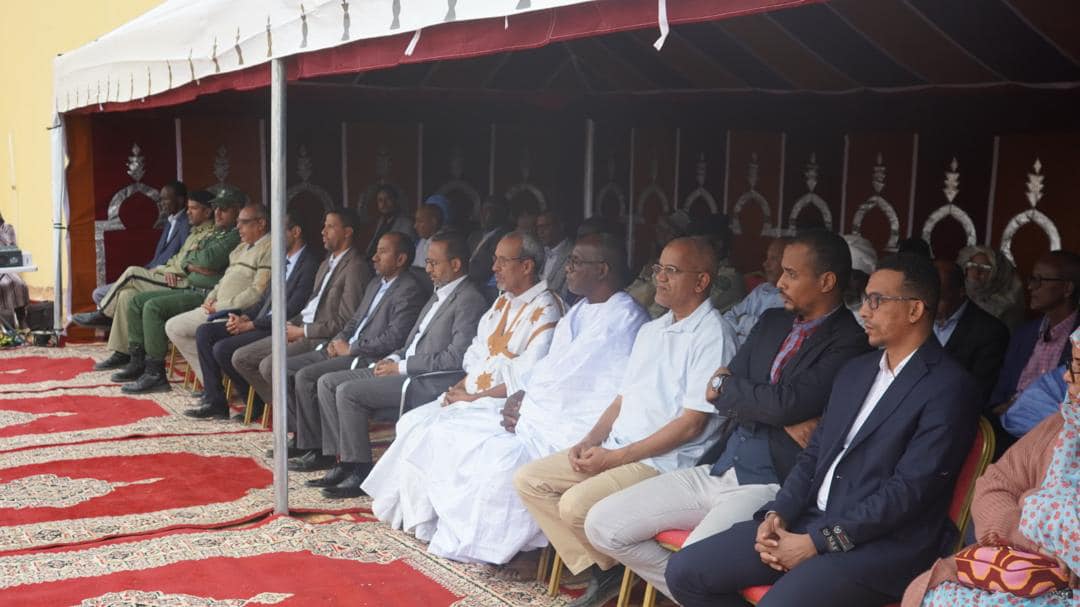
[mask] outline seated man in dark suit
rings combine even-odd
[[[1004,323],[967,298],[963,270],[954,262],[938,260],[934,262],[940,276],[941,296],[935,317],[934,332],[939,342],[951,356],[973,375],[976,381],[979,403],[985,403],[997,379],[1009,340],[1009,331]]]
[[[471,253],[467,263],[469,277],[489,301],[494,301],[498,294],[493,273],[495,249],[502,237],[510,231],[506,200],[500,197],[491,196],[484,203],[481,210],[480,229],[469,236],[468,247]]]
[[[317,387],[323,375],[359,373],[371,363],[384,357],[403,345],[428,295],[428,291],[411,270],[412,256],[415,250],[411,240],[401,232],[388,232],[381,237],[372,261],[377,275],[369,283],[360,304],[349,321],[325,348],[300,355],[289,362],[289,369],[294,374],[290,398],[290,417],[295,418],[295,443],[298,450],[288,464],[290,469],[304,471],[330,468],[337,458],[322,455],[324,422],[321,418]]]
[[[1080,299],[1080,255],[1066,251],[1053,251],[1044,255],[1034,266],[1027,285],[1031,309],[1041,314],[1041,318],[1027,322],[1016,328],[1011,338],[997,382],[986,405],[993,410],[992,421],[999,430],[999,416],[1005,413],[1018,395],[1040,376],[1069,361],[1071,348],[1068,337],[1080,324],[1080,315],[1077,310]],[[997,454],[1001,453],[1014,441],[1006,432],[998,431]]]
[[[179,181],[173,181],[161,187],[158,205],[162,220],[161,233],[151,260],[142,267],[151,269],[164,265],[177,253],[189,234],[191,227],[187,213],[188,193],[185,184]],[[110,283],[95,288],[92,293],[92,299],[95,304],[100,304],[114,284]]]
[[[707,538],[753,516],[761,506],[773,499],[826,405],[836,372],[849,360],[869,350],[865,333],[842,301],[851,268],[850,252],[842,236],[823,230],[809,230],[784,246],[778,285],[785,309],[767,309],[727,368],[718,369],[706,396],[727,419],[718,441],[695,467],[660,475],[605,498],[590,509],[584,527],[593,547],[623,563],[664,594],[670,594],[663,576],[671,553],[652,540],[658,529],[694,529],[686,544]],[[576,601],[573,605],[600,605],[611,596],[600,591],[590,602]]]
[[[672,557],[665,576],[673,596],[683,607],[745,605],[738,590],[749,586],[773,584],[759,606],[842,607],[873,607],[897,601],[910,581],[955,544],[957,531],[947,515],[956,478],[976,433],[978,408],[972,377],[946,354],[933,335],[932,326],[940,291],[938,275],[929,259],[905,253],[884,261],[869,279],[861,312],[870,344],[884,349],[854,358],[838,371],[823,419],[774,500],[762,508],[752,520],[686,547]]]
[[[318,398],[324,422],[323,454],[340,456],[340,462],[323,478],[310,484],[324,487],[322,495],[332,498],[356,497],[364,494],[361,485],[373,467],[373,457],[369,437],[369,423],[379,410],[398,410],[402,387],[406,379],[427,373],[462,369],[464,356],[475,335],[481,318],[488,306],[482,294],[467,278],[467,267],[463,260],[467,252],[464,238],[452,231],[435,236],[428,252],[427,268],[436,289],[421,311],[407,338],[398,349],[376,363],[350,373],[336,373],[325,376],[318,382]],[[431,401],[442,389],[434,394],[424,394]]]
[[[271,289],[267,288],[258,302],[238,313],[231,311],[221,311],[211,316],[208,322],[197,328],[195,336],[200,366],[204,376],[204,393],[198,408],[186,411],[184,415],[197,418],[228,418],[228,397],[222,386],[223,373],[219,361],[231,361],[232,354],[239,348],[271,334]],[[286,263],[285,273],[286,285],[286,318],[291,318],[303,309],[312,290],[319,261],[315,251],[308,247],[300,227],[289,212],[285,219]],[[236,387],[241,396],[249,389],[246,383],[237,382]]]

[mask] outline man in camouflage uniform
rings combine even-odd
[[[168,384],[164,366],[169,340],[166,335],[167,321],[194,309],[206,314],[204,306],[217,299],[223,280],[235,285],[237,273],[246,275],[246,289],[256,289],[260,295],[262,290],[253,283],[253,270],[249,272],[244,265],[235,263],[238,249],[248,249],[250,243],[244,241],[245,231],[251,233],[251,225],[239,229],[236,224],[258,222],[259,235],[249,240],[260,239],[267,229],[267,220],[263,217],[252,221],[250,207],[241,208],[246,197],[238,191],[225,190],[215,199],[221,243],[232,246],[228,249],[223,248],[222,263],[215,264],[219,269],[212,273],[194,272],[189,278],[191,289],[139,294],[132,299],[128,314],[132,359],[126,367],[111,377],[114,382],[130,382],[121,388],[126,393],[140,393],[155,390],[168,391]],[[233,299],[236,295],[235,288],[225,295]],[[265,255],[268,260],[269,247],[267,243]],[[219,268],[227,264],[223,274]]]
[[[163,265],[148,270],[137,266],[129,267],[114,284],[102,300],[99,309],[94,312],[73,315],[74,322],[83,326],[113,326],[107,346],[114,352],[109,358],[95,365],[96,371],[121,367],[130,362],[127,314],[132,298],[141,293],[160,292],[165,293],[197,287],[203,275],[198,272],[220,273],[227,263],[227,255],[239,237],[234,235],[232,241],[225,237],[228,230],[220,231],[216,229],[213,205],[214,194],[206,191],[196,191],[189,194],[187,211],[191,229],[190,234],[178,252]],[[235,223],[236,212],[230,215]]]

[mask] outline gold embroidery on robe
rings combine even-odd
[[[484,372],[478,376],[476,382],[477,390],[481,392],[488,390],[492,387],[493,378],[491,372]]]
[[[517,354],[510,351],[508,345],[513,338],[514,330],[528,305],[526,304],[521,307],[509,327],[507,327],[508,315],[510,310],[509,306],[502,306],[502,315],[497,326],[487,340],[489,352],[489,358],[493,358],[503,354],[508,358],[516,358]]]

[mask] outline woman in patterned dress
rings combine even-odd
[[[16,319],[16,312],[20,318],[24,318],[25,314],[24,310],[29,301],[27,285],[19,275],[14,273],[0,274],[0,317]],[[16,246],[16,239],[14,227],[5,221],[0,213],[0,246]]]
[[[1059,415],[1051,415],[1015,444],[977,481],[972,513],[979,544],[990,546],[1008,546],[1024,552],[1045,554],[1054,558],[1071,573],[1071,590],[1049,592],[1030,599],[1003,592],[992,592],[961,585],[957,580],[957,568],[953,557],[942,559],[909,586],[904,596],[903,607],[943,607],[947,606],[984,607],[1019,605],[1038,607],[1080,607],[1080,591],[1077,574],[1080,570],[1080,328],[1072,334],[1073,358],[1065,373],[1068,390]]]

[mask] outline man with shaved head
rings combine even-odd
[[[412,435],[412,453],[405,459],[411,469],[423,470],[423,479],[389,495],[375,489],[388,483],[378,477],[396,468],[380,461],[365,486],[374,498],[373,511],[381,520],[414,530],[419,538],[430,542],[429,551],[445,558],[501,564],[509,561],[520,551],[543,547],[547,542],[538,526],[513,493],[512,476],[521,465],[566,449],[591,428],[615,395],[638,329],[650,319],[645,310],[621,289],[626,274],[625,255],[621,242],[612,235],[594,234],[579,239],[564,262],[568,288],[582,299],[556,324],[549,351],[528,373],[514,363],[505,377],[507,397],[442,409],[435,431]],[[409,508],[399,508],[399,502],[408,502]]]
[[[621,572],[614,559],[591,546],[583,528],[588,510],[599,501],[617,491],[666,472],[693,466],[716,436],[721,420],[715,407],[706,400],[706,386],[717,365],[727,366],[735,351],[734,330],[708,300],[717,263],[716,251],[704,237],[677,238],[666,245],[652,270],[657,302],[669,310],[658,319],[644,325],[637,335],[616,396],[589,431],[572,447],[522,466],[513,477],[519,497],[572,573],[578,574],[592,567],[593,577],[582,600],[591,605],[599,596],[617,594]]]

